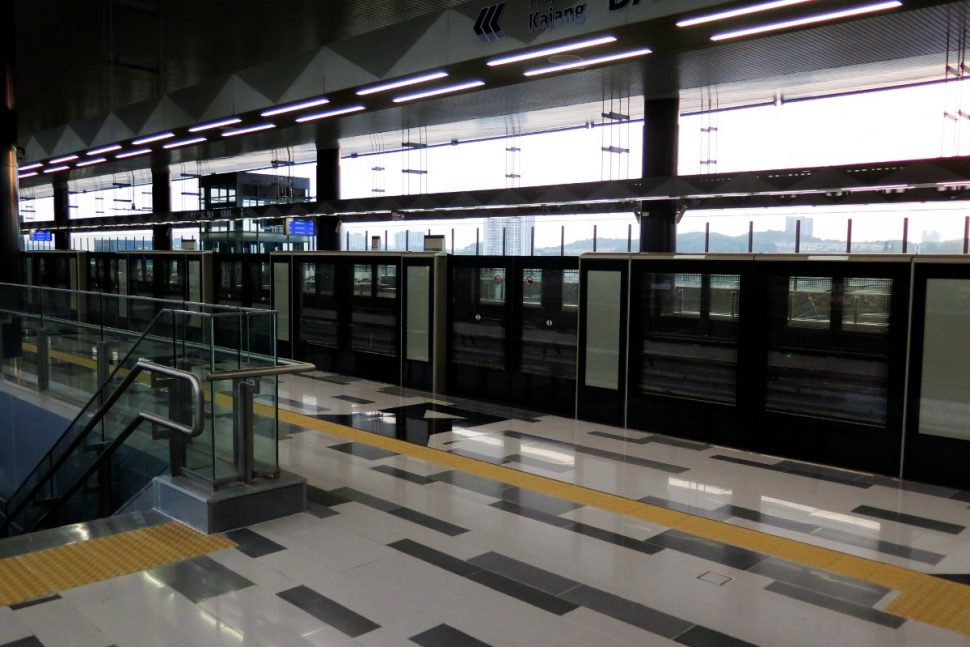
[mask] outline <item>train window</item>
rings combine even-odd
[[[833,282],[832,277],[789,277],[788,304],[788,314],[787,319],[789,327],[806,328],[828,328],[831,321],[831,313]]]
[[[579,301],[579,270],[575,269],[563,270],[562,285],[562,305],[563,309],[577,309]]]
[[[542,269],[523,269],[522,302],[524,306],[541,306],[542,302]]]
[[[890,313],[890,298],[893,280],[886,278],[845,278],[844,285],[842,324],[843,331],[870,333],[888,333]]]
[[[483,304],[504,304],[505,300],[506,278],[506,268],[481,268],[479,276],[479,302]]]
[[[373,296],[373,266],[366,264],[355,264],[353,267],[353,296],[360,296],[369,297]]]
[[[711,274],[710,279],[710,319],[737,321],[739,312],[740,275],[725,275]]]
[[[377,291],[376,296],[380,298],[392,298],[396,297],[397,288],[396,265],[377,265]]]

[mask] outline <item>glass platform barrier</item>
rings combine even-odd
[[[186,476],[213,489],[231,483],[278,475],[278,416],[276,404],[279,374],[312,370],[312,365],[278,360],[274,352],[258,354],[275,335],[275,312],[203,304],[0,284],[0,307],[3,390],[16,398],[31,400],[36,407],[72,412],[71,421],[38,458],[24,463],[21,455],[0,459],[0,471],[13,486],[0,493],[0,536],[101,517],[118,509],[167,469],[175,476]],[[151,314],[148,325],[139,331],[125,326],[125,314],[137,306],[140,320]],[[219,330],[234,329],[234,335],[219,334]],[[0,422],[0,426],[14,424],[13,418]]]

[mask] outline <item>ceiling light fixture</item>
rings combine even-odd
[[[197,144],[208,140],[204,137],[198,137],[182,140],[177,140],[164,145],[163,148],[168,149],[172,149],[190,145]]]
[[[889,1],[807,16],[799,18],[714,34],[711,38],[712,41],[720,41],[801,26],[834,20],[901,7],[903,2],[896,0]]]
[[[76,166],[80,168],[81,167],[89,166],[97,164],[106,162],[108,160],[102,156],[98,158],[94,158],[82,161],[77,163]]]
[[[113,144],[97,148],[87,151],[86,155],[90,156],[94,156],[109,152],[120,150],[124,147],[118,144]]]
[[[571,51],[612,43],[617,41],[617,37],[610,35],[568,43],[501,57],[487,61],[488,66],[497,66],[514,63]]]
[[[632,58],[651,54],[652,50],[648,48],[642,48],[614,54],[566,63],[541,68],[537,68],[525,71],[524,75],[528,77],[568,70],[593,65]]]
[[[70,168],[67,164],[62,166],[50,167],[42,171],[46,174],[50,174],[67,170]]]
[[[24,179],[36,176],[39,174],[35,171],[31,171],[33,172],[22,173],[18,175],[19,180],[20,179]]]
[[[80,156],[73,154],[71,155],[65,156],[54,159],[49,160],[48,163],[54,165],[75,160]]]
[[[171,132],[166,132],[140,138],[132,141],[132,145],[140,145],[168,139],[175,137],[175,134]]]
[[[331,101],[326,98],[321,97],[319,98],[307,100],[281,106],[261,112],[259,116],[268,117],[309,108],[327,104]]]
[[[393,99],[393,102],[398,103],[416,100],[429,97],[456,92],[477,87],[485,86],[485,82],[480,80],[475,80],[457,84],[435,88],[420,92],[398,96]]]
[[[357,96],[363,96],[388,90],[422,83],[447,77],[449,73],[442,71],[434,72],[377,85],[365,87],[356,91]]]
[[[141,149],[136,149],[122,153],[117,154],[115,157],[117,159],[123,159],[137,156],[147,154],[153,152],[148,148],[143,148]]]
[[[257,125],[241,128],[224,131],[222,134],[223,137],[230,137],[255,132],[271,129],[277,126],[273,123],[266,123]]]
[[[241,123],[242,119],[238,117],[230,117],[194,126],[189,128],[188,131],[192,133],[200,132],[220,127],[233,125]]]
[[[776,0],[767,2],[715,13],[682,20],[676,23],[677,26],[683,28],[705,23],[728,19],[740,16],[772,10],[798,4],[803,4],[814,0]]]
[[[43,166],[43,163],[34,163],[27,165],[19,167],[20,172],[21,171],[25,171],[35,169],[37,169]]]
[[[361,105],[352,106],[311,114],[297,118],[295,122],[303,123],[320,119],[366,110],[366,106]]]

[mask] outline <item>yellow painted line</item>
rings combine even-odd
[[[506,484],[527,489],[565,500],[679,530],[693,535],[797,563],[809,567],[873,583],[898,591],[899,595],[885,608],[887,612],[970,636],[970,586],[947,581],[913,570],[770,534],[645,503],[635,500],[503,466],[492,464],[443,451],[309,417],[293,411],[279,409],[280,421],[346,440],[383,449]],[[275,409],[259,404],[256,411],[261,415],[272,415]]]
[[[220,535],[204,535],[180,523],[174,522],[161,525],[139,529],[0,560],[0,607],[27,601],[76,587],[150,569],[232,547],[235,543]]]

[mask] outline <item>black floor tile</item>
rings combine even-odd
[[[251,581],[209,558],[205,556],[171,564],[148,571],[153,577],[174,589],[194,603],[198,603],[209,598],[245,588],[254,585]]]
[[[41,641],[34,636],[31,636],[0,645],[0,647],[45,647]]]
[[[322,519],[334,516],[339,514],[337,511],[313,501],[308,501],[306,512],[318,518]]]
[[[562,615],[576,609],[577,605],[562,598],[554,596],[498,574],[488,571],[480,570],[467,576],[470,580],[556,615]]]
[[[763,513],[759,511],[738,506],[728,505],[720,509],[730,517],[735,517],[771,526],[785,529],[807,534],[812,534],[820,528],[819,526]]]
[[[566,528],[584,536],[607,542],[622,547],[649,555],[655,554],[663,550],[663,548],[645,541],[640,540],[579,522],[575,522]]]
[[[581,585],[565,593],[562,597],[576,604],[590,609],[660,636],[672,639],[682,634],[692,627],[692,623],[641,604],[585,585]]]
[[[322,506],[329,507],[349,502],[351,500],[347,497],[336,494],[332,491],[327,491],[307,484],[306,488],[308,501]]]
[[[689,470],[689,468],[638,457],[616,453],[601,449],[577,445],[575,451],[584,454],[608,459],[615,462],[635,465],[646,468],[674,474],[680,474]]]
[[[60,595],[55,593],[55,594],[15,604],[9,605],[10,609],[14,611],[42,604],[55,600],[62,599]]]
[[[447,522],[421,512],[405,507],[398,507],[387,511],[390,514],[417,524],[440,533],[450,536],[457,536],[468,532],[467,529]]]
[[[243,528],[243,529],[233,531],[226,533],[226,537],[237,544],[236,549],[252,558],[257,558],[266,555],[285,550],[285,547],[251,530]]]
[[[822,468],[789,461],[782,461],[776,464],[768,464],[741,458],[718,454],[711,456],[712,459],[727,462],[773,471],[826,481],[863,489],[872,487],[871,483],[864,481],[862,475],[853,478],[850,473],[845,473],[840,470],[827,471]]]
[[[372,461],[391,457],[397,455],[396,453],[376,447],[371,446],[358,443],[346,443],[332,446],[328,448]]]
[[[537,521],[562,528],[568,528],[576,523],[572,520],[563,518],[556,515],[528,508],[511,501],[501,500],[490,505],[494,508],[522,516]]]
[[[494,552],[488,552],[468,560],[468,563],[519,582],[552,595],[560,595],[566,591],[579,585],[579,583],[551,572]]]
[[[399,504],[385,499],[368,494],[350,487],[342,487],[331,491],[331,493],[345,499],[359,503],[378,510],[386,512],[392,509],[400,507]]]
[[[370,469],[413,483],[423,485],[433,483],[435,480],[430,478],[388,465],[377,465]]]
[[[844,531],[823,527],[816,532],[815,536],[841,542],[851,545],[864,548],[926,564],[934,565],[940,562],[945,556],[944,555],[921,549],[914,548],[882,540],[877,540],[857,535]]]
[[[547,461],[520,454],[513,454],[505,457],[505,463],[518,463],[521,465],[528,466],[552,472],[561,473],[574,470],[574,465],[568,464],[556,463],[551,461]]]
[[[756,645],[733,637],[703,626],[698,625],[693,627],[676,638],[676,642],[691,647],[757,647]]]
[[[442,624],[426,631],[411,637],[409,640],[423,647],[491,647],[490,645],[446,624]]]
[[[354,404],[362,405],[369,404],[373,404],[374,401],[356,397],[347,395],[339,395],[337,396],[333,396],[334,399],[348,402]]]
[[[501,465],[507,462],[507,458],[503,456],[501,457],[491,456],[477,452],[472,451],[465,449],[453,448],[449,450],[449,452],[457,455],[492,464]]]
[[[416,558],[463,577],[480,570],[480,568],[470,564],[465,561],[424,545],[409,539],[404,539],[388,544],[388,546]]]
[[[351,638],[357,637],[379,628],[380,625],[307,587],[302,585],[276,594],[281,598],[340,631]]]
[[[965,530],[965,526],[898,512],[879,508],[867,505],[860,505],[851,511],[857,514],[892,521],[903,524],[955,535]]]
[[[842,600],[785,583],[775,581],[764,589],[779,594],[840,613],[854,617],[858,619],[893,628],[897,628],[905,622],[904,618],[867,607]]]
[[[554,515],[559,515],[582,507],[582,505],[533,491],[514,487],[510,487],[502,491],[501,498],[524,507]]]
[[[501,498],[503,491],[510,487],[506,484],[463,472],[453,471],[447,471],[430,476],[432,479],[450,484],[460,488],[470,490],[494,498]]]
[[[760,575],[795,586],[866,607],[872,607],[889,593],[890,589],[874,584],[824,571],[813,569],[799,564],[775,558],[768,558],[748,571]]]
[[[764,560],[767,556],[756,552],[674,530],[670,530],[645,540],[649,543],[665,548],[692,555],[739,570],[747,570]]]
[[[649,438],[648,442],[666,445],[696,451],[705,451],[711,448],[711,445],[705,443],[667,436],[657,434]]]
[[[967,585],[970,585],[970,574],[940,574],[934,573],[930,575],[949,581]]]

